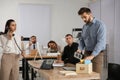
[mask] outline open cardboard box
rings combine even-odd
[[[92,63],[86,64],[77,63],[76,66],[76,73],[91,73],[92,71]]]

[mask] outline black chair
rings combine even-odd
[[[112,63],[108,63],[108,79],[106,80],[120,80],[120,65],[118,64]]]
[[[4,34],[2,33],[4,32],[0,32],[0,35]]]
[[[82,28],[73,28],[72,30],[72,34],[74,38],[76,38],[80,39],[82,31]],[[76,33],[77,31],[77,35]]]

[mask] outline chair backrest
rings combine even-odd
[[[120,64],[112,63],[108,63],[108,80],[120,80]]]
[[[2,35],[4,33],[0,31],[0,35]]]

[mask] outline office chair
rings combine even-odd
[[[72,34],[74,38],[78,38],[79,40],[80,37],[82,32],[82,28],[73,28],[72,30]]]
[[[120,74],[119,76],[120,72],[120,64],[112,63],[108,63],[108,76],[107,80],[120,80]]]
[[[0,35],[4,34],[2,33],[4,32],[0,32]]]

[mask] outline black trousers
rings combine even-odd
[[[22,76],[23,80],[30,80],[29,77],[29,72],[28,72],[30,68],[29,68],[28,64],[28,60],[25,58],[23,58],[22,61]]]

